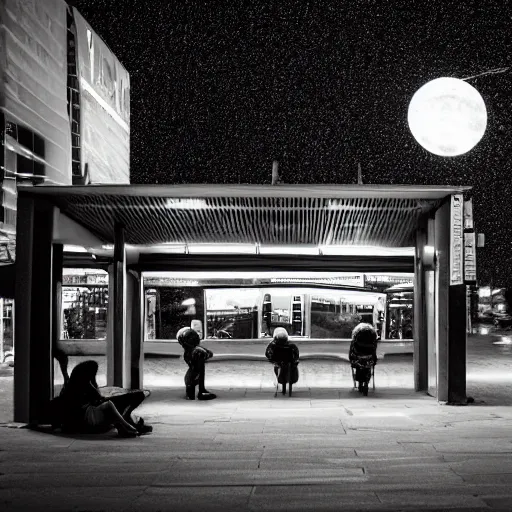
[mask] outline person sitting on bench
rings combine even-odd
[[[67,383],[62,390],[59,396],[51,402],[52,412],[52,424],[59,426],[66,432],[95,433],[108,432],[114,425],[121,437],[131,437],[152,432],[153,428],[145,423],[141,417],[137,423],[131,414],[142,402],[146,396],[144,390],[135,390],[108,398],[101,395],[96,382],[96,375],[98,371],[98,363],[93,360],[87,360],[75,366]]]
[[[289,381],[290,387],[298,381],[299,348],[294,343],[289,343],[288,334],[285,328],[281,327],[277,327],[274,331],[273,335],[273,339],[269,344],[266,349],[265,355],[269,361],[274,364],[274,371],[279,383],[282,384],[282,392],[286,395],[286,385]],[[290,375],[287,373],[290,369]]]
[[[378,360],[376,351],[377,347],[377,334],[375,329],[371,324],[365,323],[359,323],[353,330],[352,335],[352,339],[349,351],[349,358],[352,368],[355,369],[355,379],[358,383],[358,389],[366,396],[368,392],[368,385],[372,375],[372,368],[376,365]]]
[[[216,395],[205,389],[205,362],[213,356],[212,352],[200,346],[200,338],[198,333],[191,328],[186,327],[179,330],[177,334],[178,343],[184,348],[184,359],[189,367],[185,375],[186,397],[187,400],[195,400],[195,388],[198,384],[198,393],[197,398],[200,400],[208,400],[215,399]]]

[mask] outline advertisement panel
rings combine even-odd
[[[88,182],[94,184],[129,183],[130,123],[130,85],[129,74],[109,48],[93,30],[77,10],[73,8],[73,13],[77,35],[78,61],[81,109],[81,156],[82,176],[88,175]]]

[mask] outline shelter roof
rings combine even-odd
[[[48,200],[69,217],[88,229],[106,243],[114,243],[114,225],[119,222],[125,226],[127,243],[137,245],[172,244],[255,244],[284,245],[305,244],[317,246],[350,245],[393,247],[406,247],[414,245],[414,237],[419,217],[431,210],[437,208],[443,199],[453,194],[466,192],[470,187],[394,185],[120,185],[45,186],[19,186],[20,195]]]

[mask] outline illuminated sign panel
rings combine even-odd
[[[365,283],[372,283],[407,284],[412,284],[414,279],[405,277],[401,278],[396,276],[376,275],[365,275]]]
[[[464,202],[464,230],[471,230],[474,228],[473,219],[473,204],[472,199],[470,199]]]
[[[463,264],[464,266],[463,251],[463,198],[461,194],[455,194],[451,196],[451,212],[450,235],[450,285],[454,285],[463,284]]]
[[[302,283],[321,284],[342,285],[360,287],[364,286],[364,274],[355,274],[357,275],[340,276],[325,278],[271,278],[271,283],[295,283],[297,284]]]
[[[464,231],[465,229],[464,238],[464,281],[469,284],[475,283],[477,278],[476,273],[476,251],[477,243],[476,236],[474,231],[472,199],[471,199],[464,202]]]

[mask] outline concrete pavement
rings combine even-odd
[[[0,429],[0,510],[81,510],[144,511],[149,510],[421,510],[512,510],[512,411],[510,407],[484,406],[453,407],[439,405],[431,398],[408,391],[382,389],[365,399],[355,392],[330,389],[298,390],[294,397],[273,396],[273,389],[217,390],[220,399],[211,402],[183,401],[181,388],[158,388],[139,411],[156,427],[152,435],[136,439],[118,439],[113,432],[100,436],[68,436],[11,428]]]
[[[184,401],[182,385],[183,361],[169,359],[159,363],[164,380],[152,387],[152,395],[137,411],[155,426],[154,434],[135,439],[118,439],[114,432],[100,436],[67,436],[16,428],[0,428],[0,510],[118,511],[247,510],[512,510],[512,388],[510,343],[495,345],[504,339],[470,339],[468,346],[468,391],[477,399],[474,405],[459,407],[440,405],[432,398],[412,391],[412,359],[385,358],[377,368],[377,390],[365,398],[350,389],[350,374],[336,361],[303,361],[300,384],[294,388],[294,397],[274,397],[269,364],[246,361],[215,363],[208,367],[207,386],[220,397],[212,402]],[[242,380],[227,381],[225,376],[236,371]]]

